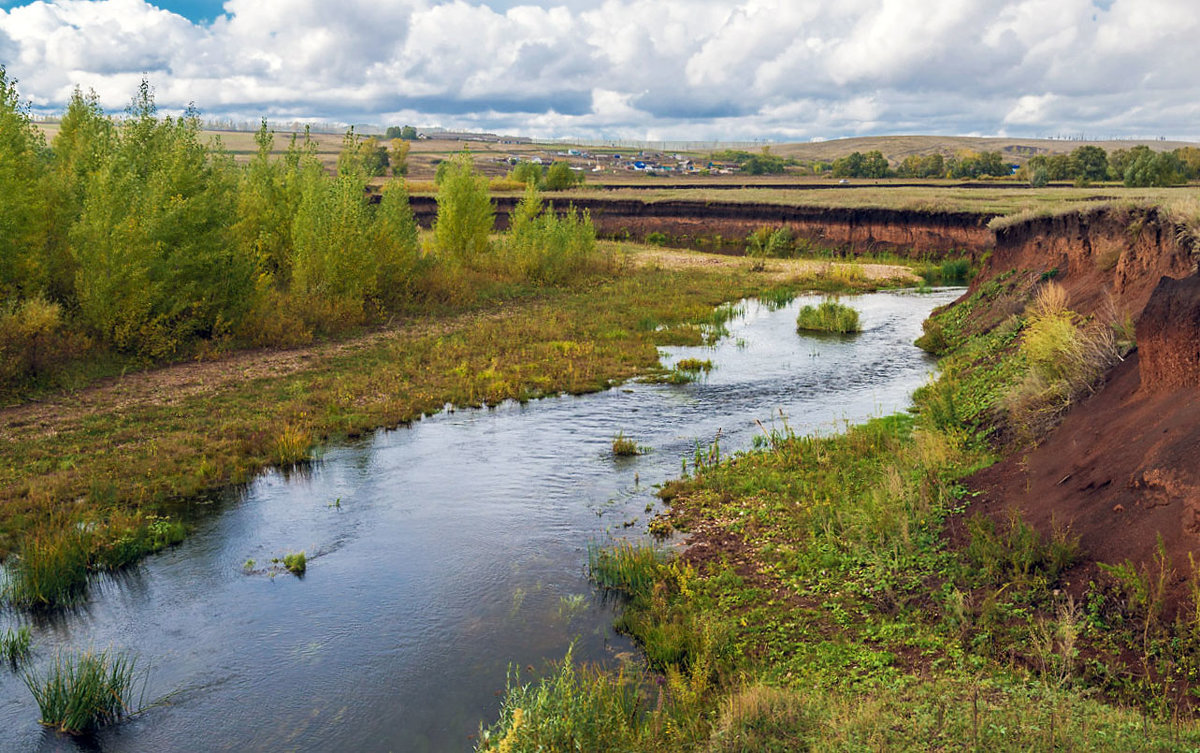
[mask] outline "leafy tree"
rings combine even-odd
[[[1177,149],[1174,153],[1181,166],[1182,173],[1182,177],[1187,180],[1194,180],[1200,178],[1200,148],[1188,146]]]
[[[390,149],[388,154],[393,177],[399,177],[407,175],[409,167],[408,164],[408,156],[412,145],[407,141],[395,137],[391,142]]]
[[[1170,186],[1182,182],[1183,167],[1174,153],[1166,152],[1156,152],[1144,147],[1135,147],[1136,155],[1126,169],[1124,176],[1124,184],[1128,187]]]
[[[274,136],[264,119],[255,137],[258,151],[241,174],[237,191],[236,219],[231,230],[241,254],[254,261],[261,282],[283,289],[289,285],[293,258],[292,223],[301,199],[302,183],[299,166],[302,151],[306,149],[311,153],[315,146],[306,132],[304,146],[299,145],[294,134],[284,159],[272,159]]]
[[[191,108],[183,117],[158,119],[150,86],[145,80],[128,109],[113,152],[87,186],[82,213],[71,233],[71,245],[78,268],[76,284],[80,315],[96,334],[117,348],[155,357],[170,356],[192,338],[220,335],[241,320],[252,298],[254,261],[239,253],[228,229],[233,221],[236,175],[231,158],[200,143],[199,117]]]
[[[365,174],[370,177],[376,177],[385,175],[390,163],[388,148],[380,143],[376,137],[372,136],[363,141],[360,146]]]
[[[510,178],[526,184],[531,184],[537,187],[542,185],[545,171],[542,165],[529,161],[522,161],[515,165],[509,174]]]
[[[864,173],[865,158],[862,153],[855,151],[848,155],[835,159],[832,168],[833,176],[838,178],[859,177]]]
[[[402,127],[394,126],[388,127],[385,132],[385,138],[390,139],[400,139],[408,141],[417,140],[418,136],[416,129],[410,125],[406,125]]]
[[[441,164],[446,166],[437,194],[438,214],[433,228],[438,251],[454,262],[470,265],[490,249],[489,235],[493,231],[495,210],[489,195],[487,178],[476,173],[470,153],[465,150],[449,161]]]
[[[552,191],[565,190],[583,183],[583,174],[574,172],[568,163],[563,161],[555,161],[547,170],[544,183],[545,190]]]
[[[1085,145],[1074,150],[1070,155],[1070,163],[1071,177],[1087,182],[1102,181],[1107,179],[1109,168],[1108,157],[1107,153],[1103,148],[1092,145]]]
[[[422,264],[418,231],[417,226],[403,181],[393,180],[385,185],[374,217],[375,285],[376,294],[384,307],[392,307],[411,295],[416,277]]]
[[[371,222],[365,195],[365,175],[350,168],[333,179],[326,177],[317,159],[304,159],[301,200],[293,222],[294,256],[292,268],[292,292],[309,303],[310,314],[322,319],[351,323],[363,319],[363,302],[376,292],[375,264],[371,249]]]
[[[56,300],[74,303],[74,288],[77,272],[69,241],[70,230],[82,213],[87,189],[94,177],[111,157],[116,141],[116,131],[110,119],[103,112],[94,91],[85,96],[76,87],[52,144],[53,166],[49,191],[54,198],[54,213],[46,247],[49,265],[48,294]]]
[[[47,229],[48,211],[41,189],[46,171],[44,139],[31,123],[26,106],[21,104],[15,82],[8,79],[4,67],[0,65],[0,303],[6,299],[33,295],[41,290],[48,275],[40,246]]]

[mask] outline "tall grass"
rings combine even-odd
[[[177,544],[185,537],[186,529],[182,523],[158,516],[118,511],[113,511],[107,519],[100,522],[64,519],[52,519],[26,536],[18,553],[6,562],[6,578],[0,590],[8,601],[17,607],[30,608],[54,607],[74,603],[86,596],[89,575],[94,572],[119,569],[135,562],[149,554]]]
[[[22,626],[15,629],[9,628],[0,634],[0,662],[6,662],[15,667],[30,655],[31,633],[28,626]]]
[[[1028,365],[1028,372],[1007,398],[1007,402],[1013,425],[1021,428],[1028,438],[1034,438],[1049,429],[1068,408],[1082,396],[1093,391],[1119,355],[1115,336],[1111,327],[1100,322],[1086,320],[1068,308],[1069,302],[1065,289],[1053,282],[1046,282],[1027,311],[1028,321],[1019,348]]]
[[[124,653],[88,650],[78,654],[60,653],[43,675],[30,670],[24,677],[25,682],[39,706],[42,724],[68,734],[80,734],[117,721],[135,711],[135,659]]]
[[[644,749],[648,743],[641,721],[644,706],[641,696],[641,676],[623,671],[613,674],[589,667],[576,667],[572,659],[573,647],[553,673],[537,682],[522,684],[519,670],[510,670],[499,719],[491,728],[481,729],[477,750],[501,753],[531,753],[547,751],[578,751],[623,753]]]
[[[816,306],[808,305],[803,307],[797,317],[797,330],[803,332],[821,332],[842,334],[853,333],[861,331],[861,326],[858,312],[853,308],[840,303],[836,298],[828,298]]]

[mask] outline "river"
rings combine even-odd
[[[613,537],[644,536],[648,520],[660,509],[653,486],[678,476],[698,444],[707,448],[719,431],[722,453],[749,448],[761,424],[781,428],[782,415],[795,432],[825,431],[907,407],[911,391],[926,380],[934,362],[911,344],[929,312],[962,292],[950,289],[923,293],[889,292],[844,298],[861,313],[865,332],[850,338],[805,338],[794,331],[797,309],[820,299],[808,295],[777,311],[751,301],[728,326],[731,333],[712,348],[663,348],[665,364],[686,357],[712,360],[715,369],[697,382],[679,385],[631,383],[605,392],[438,414],[402,428],[325,449],[319,461],[302,470],[268,472],[250,484],[191,504],[194,532],[184,543],[116,576],[100,578],[84,606],[33,621],[34,669],[43,669],[60,649],[113,648],[134,652],[146,677],[145,698],[162,703],[88,738],[74,739],[41,729],[33,698],[18,675],[0,666],[0,751],[466,751],[478,726],[494,721],[509,664],[541,670],[574,642],[576,659],[613,662],[637,650],[610,629],[614,607],[589,584],[585,570],[587,544]],[[271,566],[270,560],[302,549],[309,558],[302,579]],[[610,442],[619,431],[651,450],[636,458],[613,458]],[[30,618],[8,611],[0,614],[0,631]]]

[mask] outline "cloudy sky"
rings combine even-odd
[[[1128,136],[1200,139],[1200,7],[1195,0],[503,0],[42,0],[0,0],[0,61],[38,111],[60,111],[75,86],[95,90],[109,111],[122,110],[144,75],[153,83],[160,106],[169,111],[193,102],[209,117],[301,119],[350,123],[437,125],[541,136],[697,140],[792,140],[889,133]]]

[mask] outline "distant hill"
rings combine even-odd
[[[1072,140],[964,137],[909,135],[848,138],[817,142],[771,145],[772,154],[804,160],[822,160],[829,161],[856,151],[864,153],[879,150],[893,165],[912,155],[923,156],[938,153],[949,156],[963,151],[978,152],[1001,152],[1007,161],[1021,165],[1030,157],[1040,154],[1068,153],[1084,145],[1100,146],[1109,152],[1144,145],[1158,151],[1170,151],[1180,147],[1200,145],[1192,142],[1149,140],[1078,141]]]

